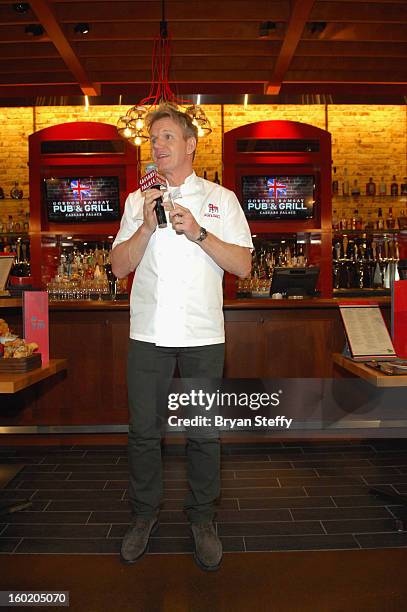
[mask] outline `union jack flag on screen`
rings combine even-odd
[[[83,183],[78,179],[70,180],[70,186],[74,199],[82,200],[91,197],[91,187]]]
[[[287,196],[287,185],[285,184],[276,177],[272,177],[267,180],[267,185],[269,196],[275,199]]]

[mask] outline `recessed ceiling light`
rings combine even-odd
[[[23,14],[29,11],[30,10],[30,6],[29,3],[14,3],[13,6],[14,11],[18,13]]]
[[[38,24],[30,24],[25,27],[25,33],[30,36],[34,36],[35,37],[43,35],[45,30],[44,29],[42,25]]]
[[[271,32],[275,31],[277,27],[276,23],[271,21],[264,21],[260,23],[259,28],[258,38],[262,39],[266,39],[270,36]]]
[[[77,34],[81,34],[83,35],[89,33],[90,29],[90,25],[87,23],[79,23],[75,26],[74,31]]]
[[[308,27],[309,31],[313,34],[318,33],[322,33],[325,29],[327,25],[326,22],[312,22],[308,23]]]

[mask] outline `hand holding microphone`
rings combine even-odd
[[[142,193],[150,189],[156,189],[160,190],[161,186],[166,186],[165,178],[158,174],[156,164],[149,164],[146,168],[146,173],[140,180],[140,188]],[[156,215],[158,227],[163,228],[167,227],[167,222],[161,194],[158,198],[154,198],[155,202],[154,210]]]

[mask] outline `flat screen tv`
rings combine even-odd
[[[118,176],[93,176],[81,177],[76,176],[70,177],[44,178],[44,194],[48,220],[57,223],[68,223],[105,222],[113,221],[120,218],[120,201],[119,180]]]
[[[290,220],[309,219],[314,217],[315,193],[315,177],[311,175],[284,175],[248,175],[242,176],[242,199],[241,203],[245,214],[248,220]]]

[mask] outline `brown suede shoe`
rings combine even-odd
[[[194,557],[196,562],[200,568],[206,571],[216,571],[219,567],[222,560],[223,551],[221,542],[216,534],[214,526],[212,522],[206,522],[204,523],[192,523],[191,528],[195,543],[195,552]]]
[[[127,531],[123,539],[121,548],[120,557],[123,562],[127,564],[133,563],[143,556],[147,549],[150,535],[155,532],[158,527],[158,521],[156,517],[149,519],[145,519],[139,516],[131,525]]]

